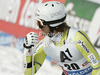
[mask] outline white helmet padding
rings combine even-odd
[[[61,24],[65,21],[66,17],[66,13],[65,6],[61,3],[57,1],[50,1],[48,2],[42,3],[38,8],[36,12],[36,18],[42,21],[44,25],[48,25],[52,27],[55,27]]]

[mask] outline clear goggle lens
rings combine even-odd
[[[39,28],[44,28],[45,24],[44,26],[43,23],[41,20],[37,19],[36,18],[36,22]]]

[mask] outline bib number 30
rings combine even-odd
[[[73,61],[70,59],[73,57],[70,52],[68,48],[64,51],[61,51],[60,54],[60,58],[61,62],[65,62],[65,60],[69,61]],[[69,70],[77,70],[81,68],[75,63],[70,63],[72,64],[64,64],[65,67]],[[66,54],[67,52],[67,56]]]

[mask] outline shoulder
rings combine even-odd
[[[81,31],[76,32],[75,35],[75,39],[79,38],[80,39],[89,39],[88,35],[83,31],[79,30]]]
[[[83,31],[74,27],[71,27],[69,31],[69,36],[75,40],[73,41],[84,40],[90,40],[87,34]]]
[[[75,38],[79,38],[84,37],[88,38],[88,35],[83,31],[79,29],[74,27],[70,27],[69,32],[69,34],[74,36]]]
[[[68,38],[74,38],[76,34],[76,33],[80,30],[74,27],[70,27],[70,30],[69,28],[67,35],[68,33]]]
[[[80,46],[79,45],[83,47],[84,45],[84,47],[88,46],[89,48],[89,45],[92,45],[92,43],[89,38],[87,34],[83,31],[79,31],[75,34],[74,41],[76,45],[76,46]]]
[[[70,27],[69,32],[71,34],[76,34],[76,32],[80,31],[80,30],[74,27]]]

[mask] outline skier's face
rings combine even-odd
[[[42,28],[39,28],[42,30],[40,31],[46,34],[48,34],[50,31],[50,29],[48,25],[46,25]]]

